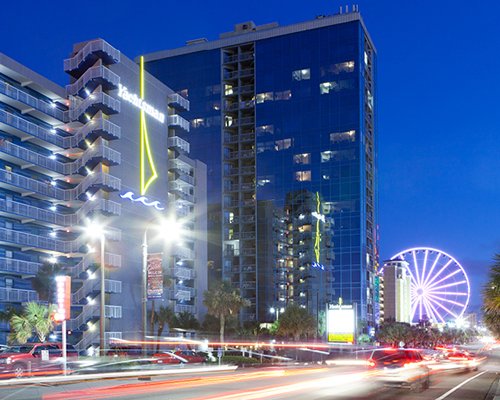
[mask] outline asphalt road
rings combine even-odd
[[[178,400],[182,399],[203,400],[258,400],[262,399],[313,400],[342,399],[382,400],[395,399],[472,400],[491,399],[496,391],[497,378],[500,373],[500,351],[491,354],[487,362],[480,366],[479,371],[463,372],[442,372],[432,376],[430,388],[421,392],[387,388],[377,385],[364,369],[355,369],[349,367],[299,366],[292,368],[243,369],[232,372],[220,372],[196,374],[190,373],[168,377],[153,377],[149,380],[143,381],[136,378],[104,380],[57,385],[26,385],[14,387],[5,387],[0,389],[0,399],[44,399],[48,400],[99,399],[117,399]]]

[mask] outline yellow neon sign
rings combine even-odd
[[[140,109],[140,192],[141,196],[145,195],[149,187],[158,177],[151,150],[149,140],[144,109]],[[141,100],[144,100],[145,85],[144,82],[144,57],[140,56],[140,96]],[[146,158],[152,175],[146,180]]]
[[[321,218],[317,217],[316,222],[316,230],[314,248],[316,259],[317,264],[320,264],[320,244],[321,240],[320,227],[320,219]],[[319,192],[316,192],[316,204],[317,202],[316,212],[319,217],[320,213],[320,201]]]

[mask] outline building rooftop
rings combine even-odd
[[[317,16],[315,19],[286,26],[280,26],[275,22],[258,26],[252,21],[236,24],[233,31],[220,34],[218,39],[211,41],[205,38],[201,38],[187,41],[185,46],[173,49],[155,52],[143,55],[146,62],[197,52],[237,45],[251,41],[255,41],[290,34],[356,21],[361,23],[368,37],[369,35],[359,12],[356,6],[354,6],[354,11],[327,16],[323,15]]]

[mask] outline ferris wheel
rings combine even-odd
[[[461,318],[466,309],[470,298],[470,285],[465,270],[455,258],[440,250],[426,247],[417,247],[405,250],[393,256],[391,260],[401,259],[407,262],[411,281],[411,321],[416,322],[426,316],[435,323],[445,323],[452,319],[455,320]]]

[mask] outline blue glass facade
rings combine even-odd
[[[326,303],[356,303],[359,317],[371,326],[375,318],[373,280],[378,261],[376,231],[376,156],[374,116],[375,70],[375,51],[358,13],[288,27],[265,30],[253,29],[233,35],[225,35],[221,40],[147,56],[147,70],[177,91],[188,90],[191,103],[190,117],[192,129],[190,136],[193,154],[207,164],[209,170],[218,175],[209,178],[210,202],[221,205],[220,229],[223,236],[208,257],[214,259],[220,251],[223,277],[232,281],[252,303],[251,309],[243,312],[243,320],[272,320],[269,308],[280,309],[293,300],[320,318]],[[218,115],[222,125],[205,123]],[[218,92],[212,99],[207,93]]]

